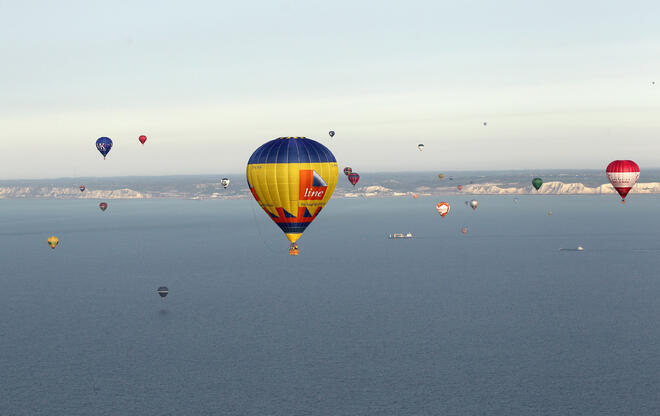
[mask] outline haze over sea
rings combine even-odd
[[[476,212],[462,204],[469,196],[447,196],[453,208],[444,220],[434,211],[438,198],[333,199],[300,239],[300,257],[287,256],[288,241],[252,200],[115,200],[104,214],[93,200],[0,200],[0,248],[0,415],[7,415],[539,415],[655,415],[660,407],[660,309],[659,294],[660,228],[656,213],[660,195],[631,195],[623,206],[617,196],[520,196],[517,205],[510,196],[480,196]],[[414,240],[387,240],[387,233],[414,232]],[[45,244],[48,235],[58,235],[61,244],[53,251]],[[164,302],[154,291],[163,284],[171,291]],[[583,245],[584,252],[558,251]]]

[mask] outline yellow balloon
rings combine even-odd
[[[56,236],[52,236],[47,239],[47,241],[48,245],[53,249],[55,249],[59,242],[59,240]]]
[[[282,230],[290,242],[294,243],[311,222],[315,219],[331,197],[338,181],[338,166],[334,155],[323,145],[313,140],[303,137],[282,137],[270,141],[259,147],[251,156],[247,165],[247,179],[252,194],[261,207]]]

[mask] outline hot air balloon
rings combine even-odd
[[[350,175],[348,174],[352,173],[352,168],[348,167],[345,167],[343,171],[345,175]]]
[[[144,145],[147,140],[147,137],[144,135],[140,135],[138,139],[141,144]]]
[[[356,185],[360,178],[360,175],[357,173],[353,172],[348,175],[348,181],[354,186]]]
[[[549,216],[552,216],[553,215],[552,210],[549,210],[548,213]]]
[[[534,188],[538,191],[542,185],[543,184],[543,180],[540,178],[537,177],[532,180],[532,184]]]
[[[514,203],[518,204],[517,203],[519,202],[519,198],[518,197],[514,197],[513,199]]]
[[[463,235],[467,234],[468,228],[465,226],[464,225],[461,229],[462,234],[465,234]]]
[[[222,178],[221,180],[221,184],[226,190],[230,183],[230,179],[228,178]]]
[[[487,126],[487,122],[483,122],[483,126]]]
[[[55,249],[59,242],[59,241],[58,237],[54,236],[52,236],[47,239],[47,241],[48,245],[52,248],[50,249]]]
[[[418,144],[418,148],[421,152],[424,148],[424,144],[420,144],[422,143]]]
[[[441,181],[443,179],[445,175],[441,173],[439,175],[438,173],[438,177]]]
[[[108,204],[106,202],[102,202],[99,204],[99,208],[103,211],[104,211],[108,208]]]
[[[622,198],[622,203],[625,203],[625,199],[628,193],[635,184],[639,178],[640,174],[639,166],[633,160],[616,160],[607,165],[606,173],[609,181]]]
[[[330,132],[329,130],[329,135],[332,139],[334,137],[335,133],[335,132],[331,130]]]
[[[168,295],[169,291],[168,287],[164,286],[162,286],[157,289],[157,292],[163,300],[164,300],[167,295]]]
[[[469,203],[469,206],[474,210],[476,210],[478,206],[478,201],[476,199],[472,199]]]
[[[441,202],[436,205],[436,209],[437,211],[443,218],[449,213],[450,209],[450,204],[446,202]]]
[[[253,196],[267,214],[282,230],[291,243],[295,243],[307,227],[318,215],[329,200],[336,186],[338,178],[338,168],[336,160],[330,150],[316,141],[303,137],[281,137],[262,144],[251,156],[247,165],[246,174],[249,187]]]
[[[103,155],[104,159],[105,159],[107,155],[110,151],[113,145],[113,143],[111,139],[107,137],[100,137],[96,142],[96,147],[101,154]]]
[[[86,188],[85,185],[80,185],[79,188],[81,192],[84,192]]]
[[[458,185],[457,188],[460,192],[463,188],[463,186],[462,185]]]
[[[413,198],[416,200],[418,198],[418,194],[414,193],[416,194],[413,194]]]

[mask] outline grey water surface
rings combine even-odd
[[[0,200],[0,415],[512,415],[655,415],[660,413],[660,233],[660,196],[631,195],[624,206],[616,196],[528,196],[480,196],[476,212],[463,203],[472,196],[446,197],[453,209],[444,220],[434,211],[438,198],[333,199],[299,241],[301,256],[289,257],[285,236],[252,201],[114,200],[103,214],[92,200]],[[411,231],[413,240],[387,240],[388,233]],[[50,234],[60,237],[60,245],[52,251],[45,242]],[[161,285],[169,286],[169,295],[163,302],[155,291]],[[584,252],[558,250],[583,246]]]

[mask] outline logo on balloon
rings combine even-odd
[[[321,176],[315,170],[299,170],[299,200],[322,200],[324,196],[328,186]]]

